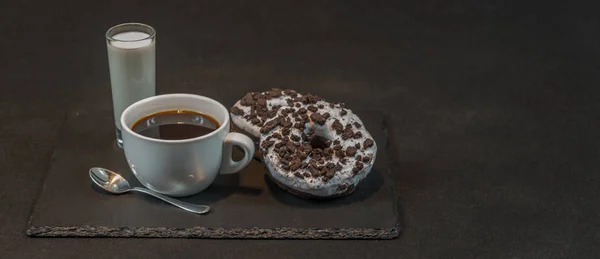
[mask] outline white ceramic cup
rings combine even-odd
[[[230,132],[230,118],[228,110],[220,103],[208,97],[190,94],[164,94],[143,99],[132,104],[123,111],[120,120],[122,128],[125,155],[130,168],[137,179],[146,187],[154,191],[170,196],[179,197],[192,195],[200,192],[207,188],[214,180],[218,174],[230,174],[238,172],[250,162],[254,154],[255,149],[254,144],[250,138],[240,133]],[[158,112],[181,109],[194,111],[211,116],[219,122],[220,127],[209,134],[194,138],[178,140],[166,140],[147,137],[134,132],[131,128],[135,122],[148,115]],[[234,145],[241,147],[244,151],[244,157],[238,161],[232,161],[232,149]]]

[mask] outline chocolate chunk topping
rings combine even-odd
[[[316,149],[312,149],[312,154],[322,154],[323,152],[323,150],[319,148],[314,148]]]
[[[301,103],[306,104],[306,97],[304,96],[298,96],[294,98],[294,101],[297,102]]]
[[[373,146],[374,145],[374,141],[371,139],[367,139],[365,140],[363,145],[365,149]]]
[[[282,118],[278,117],[276,118],[271,120],[266,123],[262,127],[260,130],[260,133],[263,134],[264,134],[270,131],[278,125],[281,119]]]
[[[340,163],[337,163],[335,166],[335,170],[337,171],[341,171],[343,167],[342,166]]]
[[[342,149],[342,146],[338,144],[333,146],[333,150],[337,151]]]
[[[301,147],[303,147],[303,151],[308,153],[311,152],[312,152],[312,148],[309,144],[305,144]]]
[[[321,154],[311,154],[311,158],[312,158],[318,161],[319,160],[321,159]]]
[[[266,142],[265,140],[262,144],[262,148],[264,149],[267,149],[268,148],[274,144],[274,141],[268,140]]]
[[[326,178],[330,178],[328,180],[332,178],[333,178],[333,177],[335,173],[334,171],[329,170],[325,172],[327,173],[325,174]]]
[[[370,156],[367,156],[363,157],[362,161],[365,163],[369,163],[371,161],[371,157]]]
[[[307,112],[307,109],[305,108],[300,108],[300,110],[299,108],[297,112],[300,114],[303,114]]]
[[[354,126],[358,129],[360,129],[362,126],[360,123],[356,122],[354,122]]]
[[[308,121],[308,116],[305,112],[304,114],[300,114],[300,117],[303,123],[307,123],[309,120]]]
[[[282,138],[281,134],[277,133],[274,133],[272,136],[273,138],[280,139]]]
[[[288,116],[286,115],[291,114],[295,112],[296,110],[293,108],[284,108],[286,109],[281,109],[281,112],[283,116]]]
[[[318,108],[312,105],[311,105],[307,107],[308,110],[312,112],[314,112],[318,111]]]
[[[303,178],[303,175],[298,172],[295,172],[294,175],[295,176],[299,178]]]
[[[335,153],[336,156],[340,158],[342,158],[346,156],[345,152],[342,150],[336,150]]]
[[[344,109],[342,109],[340,113],[341,116],[345,116],[348,112]]]
[[[293,127],[298,129],[303,130],[305,126],[303,123],[295,123]]]
[[[332,108],[334,108],[334,104],[333,103],[329,103],[329,107]]]
[[[303,160],[307,158],[307,154],[304,152],[300,152],[298,156],[299,156],[299,158]]]
[[[241,99],[240,104],[244,106],[252,106],[255,102],[254,98],[253,97],[253,93],[248,93]]]
[[[270,91],[270,96],[273,98],[277,98],[281,96],[281,91],[279,90],[274,90]]]
[[[317,124],[324,125],[328,117],[329,116],[325,116],[316,112],[310,115],[311,120],[317,123]]]
[[[301,103],[296,103],[295,106],[299,108],[300,107],[302,106]]]
[[[355,147],[348,147],[346,150],[346,154],[349,156],[353,157],[356,154],[357,150]]]
[[[362,160],[362,156],[360,155],[359,155],[356,157],[357,161],[361,161]]]
[[[267,112],[267,116],[268,118],[272,118],[276,116],[277,114],[277,110],[273,109],[274,110],[271,110]]]
[[[347,128],[346,128],[342,134],[342,139],[345,140],[349,139],[353,137],[354,133],[351,129]]]
[[[330,169],[333,169],[335,166],[335,164],[333,163],[327,163],[326,167]]]
[[[330,158],[333,153],[333,150],[330,148],[325,148],[323,151],[324,155],[329,158]]]
[[[288,105],[289,106],[293,106],[294,102],[293,99],[286,99],[286,101]]]
[[[323,106],[325,105],[322,104],[318,105],[319,110],[320,109],[323,109],[325,107]]]
[[[307,172],[305,172],[304,171],[303,176],[307,178],[311,176],[311,174]]]
[[[359,174],[357,173],[361,170],[359,169],[355,167],[355,168],[352,169],[353,175]]]
[[[294,141],[300,141],[301,139],[301,137],[295,134],[292,134],[290,138]]]
[[[309,103],[313,103],[313,104],[323,99],[320,98],[322,97],[316,96],[318,95],[307,94],[306,96],[305,94],[306,100],[306,102]]]
[[[361,148],[360,143],[356,143],[355,146],[358,150],[359,149]]]
[[[255,125],[261,125],[261,120],[257,118],[254,118],[250,120],[251,123]]]
[[[359,169],[363,169],[363,163],[359,161],[356,161],[355,166],[355,167]]]
[[[282,124],[280,125],[286,128],[290,128],[292,125],[292,123],[290,119],[288,118],[284,119],[286,120],[282,120],[280,124]]]
[[[293,152],[296,148],[294,144],[295,143],[289,142],[288,143],[287,141],[286,146],[288,152]]]
[[[309,168],[309,171],[313,177],[317,177],[320,176],[320,172],[314,167],[312,166],[307,167]]]
[[[358,139],[362,137],[362,133],[360,131],[356,131],[358,132],[355,132],[354,137],[353,135],[354,139]]]
[[[274,105],[272,108],[272,110],[276,110],[276,111],[280,109],[281,107],[281,105]]]
[[[294,97],[298,94],[297,93],[295,90],[289,89],[287,89],[283,91],[285,93],[283,94],[289,95]]]
[[[283,142],[279,142],[275,144],[275,147],[278,148],[282,147],[284,144]]]
[[[333,144],[336,145],[341,143],[339,139],[335,139],[337,140],[334,140]]]
[[[301,162],[300,162],[296,160],[294,160],[290,165],[290,169],[291,171],[295,171],[299,169],[301,166]]]
[[[336,119],[332,124],[332,128],[336,131],[337,134],[342,134],[343,130],[343,126],[340,121]],[[339,140],[335,140],[338,141],[339,143]]]
[[[234,105],[231,109],[231,112],[236,115],[240,115],[240,116],[244,114],[244,111],[241,109],[235,106]]]
[[[266,107],[267,105],[266,99],[261,98],[256,101],[256,106],[259,107]]]
[[[282,128],[282,133],[284,136],[288,136],[291,132],[289,128],[284,128],[283,130]]]
[[[345,158],[341,158],[340,161],[342,164],[346,164],[347,163],[347,159]]]

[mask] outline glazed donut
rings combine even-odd
[[[377,149],[376,144],[358,116],[341,104],[329,103],[315,95],[301,95],[292,90],[284,90],[275,89],[268,92],[248,94],[231,109],[232,119],[237,126],[250,134],[260,136],[260,149],[270,177],[276,184],[293,194],[306,198],[328,198],[342,196],[352,193],[357,185],[368,175],[375,161]]]

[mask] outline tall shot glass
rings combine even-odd
[[[124,23],[112,27],[108,29],[105,36],[107,45],[108,58],[114,118],[116,129],[117,146],[123,148],[120,119],[122,112],[130,105],[142,99],[156,95],[155,77],[155,50],[156,32],[151,26],[140,23]]]

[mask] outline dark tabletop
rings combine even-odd
[[[408,1],[302,1],[69,1],[0,1],[0,207],[0,258],[167,258],[297,258],[322,257],[345,258],[588,258],[598,256],[600,235],[600,155],[600,26],[596,6],[565,1],[445,1],[438,0]],[[392,241],[308,241],[161,239],[58,239],[30,238],[25,235],[27,223],[44,178],[64,115],[69,111],[111,109],[109,80],[104,33],[109,26],[128,21],[145,22],[157,29],[157,84],[159,93],[188,92],[210,96],[228,105],[247,92],[280,87],[318,94],[330,100],[345,101],[350,108],[379,110],[385,113],[391,145],[386,148],[395,161],[395,181],[402,217],[402,235]]]

